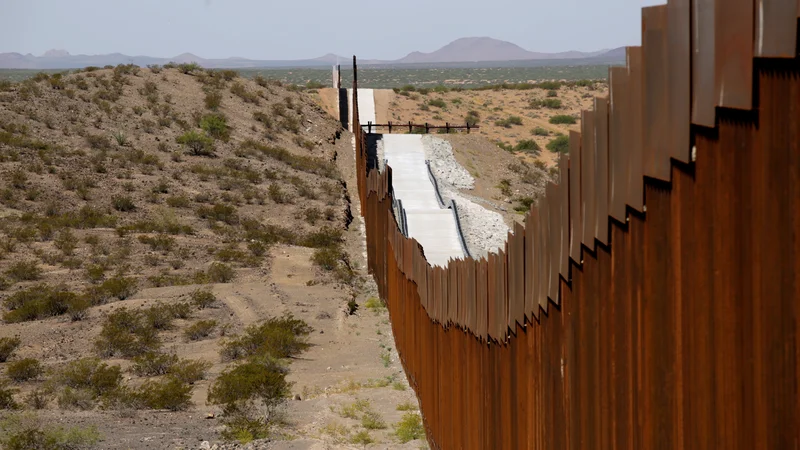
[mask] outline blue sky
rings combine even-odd
[[[470,0],[405,0],[401,2],[369,1],[267,0],[1,0],[0,29],[0,51],[41,54],[50,49],[64,49],[74,54],[100,54],[117,52],[129,55],[171,57],[188,51],[208,59],[237,56],[257,59],[310,59],[330,52],[346,56],[355,54],[364,59],[396,59],[416,50],[430,52],[460,37],[488,36],[513,42],[531,51],[552,52],[575,50],[589,51],[641,43],[641,7],[666,2],[649,0],[496,0],[489,2]]]

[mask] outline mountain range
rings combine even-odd
[[[181,63],[195,62],[206,68],[251,68],[310,67],[330,66],[338,63],[346,66],[352,59],[332,54],[328,54],[317,58],[296,60],[257,60],[235,57],[223,59],[206,59],[190,53],[186,53],[170,58],[161,58],[145,56],[130,56],[119,53],[100,55],[72,55],[65,50],[51,50],[40,56],[16,53],[0,53],[0,68],[11,69],[64,69],[123,64],[134,64],[142,66],[172,62]],[[413,52],[402,58],[395,60],[360,60],[359,65],[445,65],[475,63],[482,65],[487,63],[516,62],[515,66],[522,62],[529,61],[533,63],[552,60],[564,63],[574,60],[589,62],[596,59],[600,63],[610,60],[624,59],[624,49],[602,50],[591,52],[582,52],[574,51],[555,53],[532,52],[512,43],[487,37],[470,37],[458,39],[431,53]]]

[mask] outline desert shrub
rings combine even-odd
[[[77,247],[78,239],[70,229],[61,230],[53,242],[55,247],[61,251],[65,256],[72,256],[75,249]]]
[[[425,437],[425,434],[420,415],[412,412],[409,412],[404,414],[400,422],[394,425],[395,430],[394,433],[395,435],[401,443],[406,443],[412,440],[421,439]]]
[[[114,298],[121,300],[125,300],[134,294],[138,289],[138,282],[134,279],[125,277],[118,275],[108,279],[101,284],[100,289],[107,297]]]
[[[272,183],[268,188],[268,195],[272,201],[278,204],[285,204],[291,202],[291,197],[289,194],[282,190],[280,186],[276,183]]]
[[[525,213],[529,211],[532,204],[535,203],[535,199],[531,197],[521,197],[516,200],[520,203],[514,208],[516,212]]]
[[[12,264],[5,272],[6,276],[11,279],[17,281],[34,281],[40,279],[42,275],[42,270],[35,261],[21,261]]]
[[[111,313],[106,317],[99,335],[95,342],[95,347],[99,354],[106,357],[117,355],[124,357],[133,357],[157,350],[161,346],[156,330],[148,324],[142,312],[129,310],[124,307]]]
[[[37,388],[29,392],[24,401],[29,407],[33,409],[38,410],[46,408],[50,401],[52,396],[52,392],[47,389]]]
[[[561,88],[562,84],[561,82],[555,81],[542,81],[538,83],[537,82],[536,87],[543,90],[557,90]]]
[[[21,340],[17,337],[4,337],[0,339],[0,363],[6,362],[14,353],[21,343]]]
[[[220,92],[216,90],[206,90],[204,101],[206,108],[210,110],[215,111],[221,106],[222,96]]]
[[[533,135],[538,136],[549,136],[550,132],[546,129],[542,127],[535,127],[531,132]]]
[[[522,140],[517,143],[514,149],[517,151],[533,152],[539,154],[537,153],[541,150],[538,144],[533,140]]]
[[[294,318],[290,313],[283,316],[270,318],[260,324],[252,325],[247,328],[243,335],[233,338],[224,344],[220,355],[226,360],[233,360],[257,356],[266,356],[274,358],[286,358],[294,356],[309,348],[307,337],[313,329],[303,320]]]
[[[136,208],[135,204],[133,200],[130,196],[112,196],[112,205],[115,210],[122,212],[127,212],[134,211]]]
[[[200,218],[223,222],[230,225],[238,224],[239,220],[238,215],[234,206],[225,204],[217,203],[210,207],[206,206],[202,206],[197,209],[197,214]]]
[[[42,424],[39,418],[30,413],[7,416],[0,424],[0,447],[9,450],[68,450],[89,448],[95,445],[99,440],[100,434],[95,427],[74,427],[66,428],[58,426]]]
[[[266,129],[272,129],[273,125],[272,118],[266,114],[260,111],[253,112],[253,119],[263,124]]]
[[[7,363],[6,372],[8,377],[14,381],[19,382],[27,381],[39,377],[44,372],[44,368],[38,360],[31,358],[27,358]]]
[[[350,443],[352,444],[365,446],[375,442],[370,435],[368,431],[362,430],[350,437]]]
[[[155,236],[148,236],[144,235],[137,238],[140,242],[146,245],[150,246],[151,250],[156,251],[167,252],[171,251],[174,247],[176,242],[174,238],[166,234],[159,234]]]
[[[88,316],[88,309],[91,305],[90,300],[85,296],[75,296],[67,302],[67,313],[72,321],[80,321],[84,319]]]
[[[212,307],[216,303],[217,299],[215,295],[209,290],[203,289],[194,290],[190,295],[191,300],[194,305],[200,309],[204,309]]]
[[[122,379],[122,372],[120,367],[116,365],[110,366],[96,358],[84,358],[69,363],[56,374],[54,380],[60,385],[73,389],[82,389],[91,392],[94,396],[99,397],[107,396],[115,394],[121,385]]]
[[[162,69],[162,68],[160,65],[156,64],[150,64],[152,65],[147,65],[147,68],[151,70],[152,73],[157,74],[161,73]]]
[[[235,278],[236,274],[234,269],[227,265],[222,263],[213,262],[206,272],[206,276],[209,282],[216,283],[227,283],[231,281]]]
[[[361,419],[361,423],[364,428],[369,430],[386,429],[386,424],[382,416],[377,412],[372,410],[368,410],[363,413]]]
[[[288,370],[276,361],[268,358],[262,358],[244,362],[224,371],[215,381],[208,392],[208,403],[216,405],[222,405],[226,414],[241,413],[255,409],[258,404],[266,410],[263,416],[268,422],[271,415],[289,394],[291,385],[286,379]]]
[[[166,198],[166,204],[171,207],[176,208],[186,208],[190,206],[191,201],[187,196],[183,195],[174,195]]]
[[[177,68],[181,73],[186,74],[190,74],[195,71],[201,70],[202,68],[200,65],[194,62],[189,63],[177,64]],[[166,69],[166,64],[165,67]]]
[[[556,137],[552,140],[546,145],[547,149],[553,152],[558,153],[569,153],[569,137],[565,135]]]
[[[131,372],[139,376],[150,377],[168,374],[178,361],[177,355],[154,352],[148,352],[141,355],[134,357]]]
[[[17,391],[16,389],[11,388],[7,386],[6,382],[0,380],[0,410],[10,410],[17,409],[19,406],[14,397]]]
[[[295,169],[303,172],[312,173],[329,178],[337,178],[339,174],[335,164],[324,159],[310,156],[300,155],[295,155],[283,148],[264,145],[252,140],[246,140],[240,147],[240,151],[246,154],[253,154],[271,158],[284,163]]]
[[[230,92],[242,99],[244,102],[253,104],[258,105],[260,104],[260,99],[258,95],[254,93],[248,91],[246,87],[242,83],[236,82],[230,87]]]
[[[342,261],[344,254],[343,250],[338,246],[317,248],[312,255],[312,262],[321,268],[327,271],[334,271],[339,265],[340,261]]]
[[[565,124],[569,125],[577,123],[576,119],[572,116],[568,115],[554,115],[549,119],[549,123],[554,124]]]
[[[470,127],[474,126],[478,124],[480,120],[480,115],[477,111],[473,110],[470,110],[465,117],[465,121]]]
[[[57,401],[58,405],[61,409],[72,410],[92,410],[95,406],[95,401],[97,396],[91,391],[87,389],[74,389],[66,386],[58,396]]]
[[[230,129],[227,123],[227,118],[222,114],[218,114],[206,114],[200,119],[199,126],[203,130],[210,136],[220,140],[227,141],[230,137]]]
[[[194,341],[200,340],[211,335],[217,326],[217,322],[214,320],[202,320],[196,322],[185,329],[184,334],[187,340]]]
[[[188,131],[176,139],[177,143],[184,145],[193,154],[199,156],[213,156],[215,153],[215,148],[213,139],[205,134],[192,131]]]
[[[68,311],[70,303],[76,299],[77,295],[60,287],[55,288],[47,285],[40,284],[25,290],[19,291],[4,300],[4,305],[10,310],[3,315],[3,319],[7,322],[14,323],[34,320],[61,315]]]
[[[146,381],[142,386],[138,388],[134,395],[139,404],[144,407],[155,410],[162,409],[173,411],[180,411],[188,409],[191,405],[191,393],[192,387],[188,384],[174,377],[169,376],[159,381],[150,380]]]
[[[112,148],[111,142],[108,136],[102,135],[87,135],[86,138],[87,142],[91,148],[99,150],[108,150]]]
[[[444,100],[440,99],[432,99],[428,101],[428,105],[440,108],[444,108],[446,107],[446,103]]]
[[[495,123],[496,126],[500,126],[506,128],[510,128],[515,125],[522,125],[522,118],[518,116],[511,116],[505,119],[497,120]]]
[[[200,360],[189,360],[183,359],[172,367],[169,373],[170,376],[183,382],[189,384],[193,384],[197,381],[204,379],[209,368],[211,368],[212,364],[208,362]]]

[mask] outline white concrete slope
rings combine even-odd
[[[358,95],[359,117],[362,128],[366,126],[368,122],[376,123],[376,117],[374,95],[372,89],[358,89]],[[353,131],[352,127],[353,123],[352,93],[352,89],[348,89],[348,114],[350,126],[350,131]]]
[[[383,134],[384,156],[388,164],[392,169],[392,183],[396,199],[401,201],[406,214],[407,227],[409,237],[415,238],[423,247],[428,262],[432,265],[445,266],[450,259],[461,258],[465,256],[458,233],[453,211],[445,208],[441,208],[436,197],[435,189],[428,175],[421,135]],[[361,94],[359,90],[359,111],[361,111]]]

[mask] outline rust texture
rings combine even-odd
[[[570,155],[560,157],[558,178],[510,235],[505,247],[483,259],[452,260],[447,268],[430,267],[419,244],[401,234],[392,210],[391,169],[368,171],[364,130],[355,126],[359,193],[366,230],[369,268],[388,307],[400,358],[420,402],[428,443],[432,449],[787,449],[800,447],[800,238],[800,67],[800,60],[786,57],[782,49],[794,49],[796,29],[787,34],[783,16],[799,14],[794,2],[777,1],[757,13],[753,8],[767,2],[684,0],[645,10],[644,48],[629,48],[626,67],[612,69],[610,99],[597,99],[595,111],[584,112],[583,133],[570,133]],[[357,89],[353,89],[354,123],[358,126]],[[706,23],[712,32],[694,30],[688,23]],[[771,26],[754,25],[749,18],[762,16]],[[669,62],[656,70],[653,61]]]

